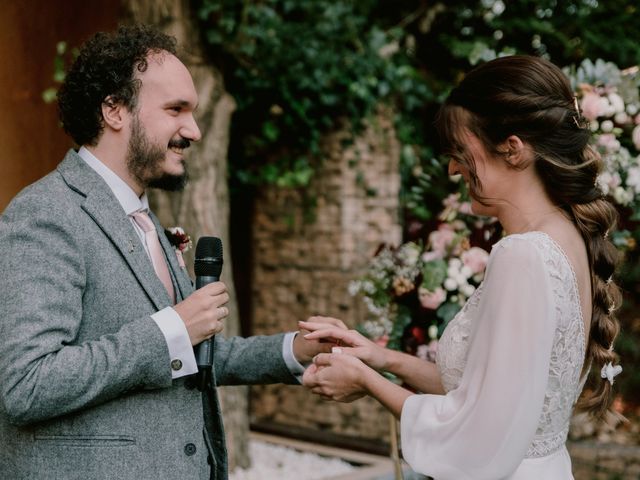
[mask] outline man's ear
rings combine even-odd
[[[516,135],[511,135],[502,143],[500,150],[503,151],[506,158],[507,163],[515,167],[525,168],[531,159],[531,152],[527,145]]]
[[[110,95],[103,100],[101,107],[104,124],[114,130],[119,131],[124,127],[126,119],[128,115],[128,109],[120,102],[116,102]]]

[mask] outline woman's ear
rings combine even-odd
[[[121,130],[124,126],[125,122],[125,118],[128,114],[128,109],[120,102],[116,102],[110,95],[104,99],[101,106],[102,114],[105,126],[117,131]]]
[[[524,142],[516,135],[511,135],[502,143],[500,150],[503,151],[507,161],[511,166],[525,168],[532,158],[530,150]]]

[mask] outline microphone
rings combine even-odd
[[[200,289],[206,285],[219,281],[223,263],[223,256],[222,243],[220,239],[216,237],[200,237],[197,243],[195,254],[194,269],[196,277],[196,289]],[[200,391],[205,391],[210,381],[214,355],[214,337],[202,342],[196,346],[195,351],[196,362],[198,367],[197,382],[197,386]]]

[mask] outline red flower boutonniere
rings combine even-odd
[[[165,233],[169,241],[175,249],[177,258],[179,263],[180,267],[184,268],[185,266],[184,260],[182,254],[192,248],[193,244],[190,236],[180,227],[173,227],[165,230]]]

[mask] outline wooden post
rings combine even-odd
[[[398,431],[397,420],[393,414],[389,413],[390,423],[391,451],[391,458],[394,464],[395,480],[403,480],[402,466],[401,461],[399,450],[398,435]]]

